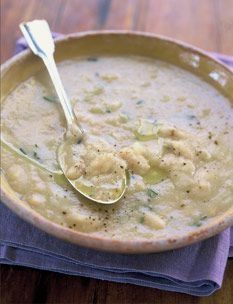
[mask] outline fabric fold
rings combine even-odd
[[[0,262],[4,264],[18,265],[53,271],[61,273],[90,277],[117,282],[124,282],[172,291],[176,291],[200,296],[209,295],[221,287],[222,281],[227,260],[230,243],[230,229],[228,229],[217,236],[196,244],[179,249],[161,253],[134,255],[118,254],[103,252],[85,248],[65,242],[47,234],[22,220],[15,215],[2,204],[0,204]]]

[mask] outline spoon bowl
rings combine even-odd
[[[97,203],[104,204],[111,204],[115,203],[121,199],[125,192],[127,184],[127,180],[126,176],[119,180],[105,182],[100,185],[96,185],[83,175],[79,176],[72,176],[73,172],[69,173],[69,167],[66,165],[69,163],[70,155],[70,151],[74,145],[73,146],[67,139],[59,146],[58,151],[58,158],[59,164],[65,176],[72,186],[76,189],[83,195],[89,199]],[[70,168],[78,167],[78,165],[74,165],[78,163],[77,157],[75,162],[73,163],[73,167],[71,164]],[[75,148],[78,145],[81,150],[83,144],[75,144]]]

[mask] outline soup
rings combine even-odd
[[[233,205],[233,108],[229,100],[203,80],[180,68],[164,62],[148,58],[133,56],[101,56],[99,57],[78,58],[59,63],[58,68],[74,109],[78,121],[89,136],[85,143],[86,150],[77,152],[78,156],[69,168],[70,177],[76,179],[85,174],[96,184],[111,179],[127,170],[129,177],[128,187],[123,198],[114,205],[100,205],[86,199],[77,193],[63,176],[57,173],[60,169],[57,160],[57,151],[66,130],[66,122],[60,105],[52,89],[46,72],[41,72],[22,83],[2,101],[2,134],[6,141],[14,145],[18,153],[2,144],[2,167],[4,176],[21,201],[51,221],[68,228],[107,238],[124,240],[162,238],[190,232],[210,222],[213,218],[226,212]],[[27,160],[23,155],[30,157],[35,162]]]

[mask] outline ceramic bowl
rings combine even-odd
[[[56,41],[56,51],[55,58],[58,62],[64,60],[69,59],[75,56],[86,56],[95,54],[130,54],[146,56],[166,61],[179,66],[199,76],[208,82],[233,102],[233,72],[221,63],[204,52],[190,45],[167,38],[144,33],[132,32],[107,31],[105,32],[90,32],[75,34],[64,36]],[[185,235],[175,235],[171,238],[143,240],[133,240],[125,241],[108,238],[101,238],[89,234],[76,231],[63,227],[46,219],[24,204],[19,200],[4,178],[2,178],[1,184],[2,202],[20,217],[46,232],[69,242],[95,249],[111,251],[121,253],[143,253],[163,251],[188,245],[210,237],[220,232],[233,224],[233,200],[232,207],[227,212],[216,217],[207,225],[203,227],[199,227],[194,231]],[[20,83],[41,69],[42,65],[41,61],[28,50],[15,56],[3,64],[1,76],[2,90],[2,99]]]

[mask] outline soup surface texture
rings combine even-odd
[[[215,88],[188,72],[164,62],[142,57],[131,56],[113,57],[99,57],[79,58],[61,62],[58,66],[65,87],[71,100],[77,119],[88,135],[85,145],[86,149],[70,152],[71,164],[67,170],[73,180],[87,175],[95,186],[122,174],[126,168],[129,173],[129,185],[123,198],[114,205],[100,205],[87,200],[77,193],[62,175],[57,175],[54,171],[59,169],[57,158],[57,150],[66,130],[66,123],[61,107],[53,91],[47,73],[43,71],[22,83],[3,100],[1,106],[2,114],[1,125],[4,139],[20,151],[21,155],[2,145],[2,163],[3,175],[22,202],[53,222],[68,228],[100,236],[124,240],[165,238],[171,236],[185,234],[205,225],[215,217],[224,213],[233,206],[233,110],[232,103],[218,92]],[[51,172],[26,159],[23,154],[46,166]]]

